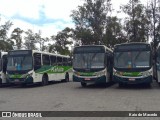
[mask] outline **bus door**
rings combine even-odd
[[[2,60],[2,82],[5,83],[6,83],[6,76],[7,62],[7,55],[3,55]]]

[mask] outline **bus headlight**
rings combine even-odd
[[[26,76],[28,77],[32,77],[33,73],[31,73]]]
[[[149,70],[144,72],[141,72],[141,75],[146,77],[152,75],[152,69]]]
[[[95,73],[95,75],[99,77],[105,75],[106,71],[102,71]]]
[[[117,70],[113,69],[113,74],[116,75],[117,74]]]

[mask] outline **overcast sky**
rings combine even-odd
[[[55,35],[57,32],[62,30],[66,27],[74,27],[74,23],[72,21],[71,16],[70,18],[71,11],[76,9],[78,5],[82,5],[83,4],[83,0],[0,0],[0,15],[2,20],[1,20],[0,24],[7,20],[11,20],[13,23],[14,24],[11,29],[12,30],[17,27],[19,27],[24,30],[31,29],[35,32],[39,32],[37,31],[41,29],[43,37],[50,37],[51,35]],[[112,0],[113,8],[118,10],[120,5],[128,3],[129,0]],[[146,1],[148,0],[144,0],[142,1]]]

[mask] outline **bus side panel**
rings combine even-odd
[[[42,82],[42,78],[43,74],[38,73],[34,73],[33,76],[34,79],[33,80],[34,83],[38,82]]]
[[[62,81],[60,80],[65,79],[65,73],[51,73],[53,74],[48,74],[49,78],[49,81],[54,81],[52,80],[57,81]]]
[[[5,83],[7,83],[6,78],[6,73],[5,75],[2,71],[1,76],[2,84]]]

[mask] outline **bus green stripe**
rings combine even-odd
[[[55,67],[51,66],[44,66],[34,72],[41,74],[46,73],[50,74],[59,73],[64,73],[68,71],[73,67],[69,66],[53,66]]]
[[[134,77],[141,76],[141,72],[120,72],[117,74],[124,76],[133,76]]]

